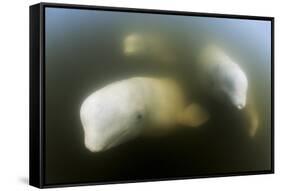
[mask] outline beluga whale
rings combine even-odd
[[[248,79],[246,74],[241,66],[219,46],[215,44],[210,43],[203,48],[198,56],[198,60],[197,64],[198,70],[198,81],[204,81],[200,84],[204,84],[202,89],[207,90],[206,92],[210,93],[218,100],[223,100],[229,103],[237,109],[242,111],[248,119],[249,123],[249,134],[252,138],[256,133],[259,123],[257,110],[254,103],[252,95],[250,96],[248,91],[249,85]]]
[[[200,70],[199,69],[200,74],[199,74],[202,79],[209,84],[206,84],[212,88],[211,92],[217,94],[224,95],[233,106],[240,110],[244,108],[246,105],[247,100],[248,80],[242,68],[229,56],[220,48],[214,44],[210,44],[203,48],[198,58],[199,62],[198,63]]]
[[[137,137],[143,134],[159,133],[171,130],[177,127],[197,127],[205,123],[209,118],[208,112],[198,104],[192,102],[184,92],[182,87],[175,80],[167,78],[134,77],[114,82],[102,88],[97,90],[88,96],[82,103],[80,111],[80,116],[84,132],[84,142],[87,149],[93,152],[98,152],[110,149]]]

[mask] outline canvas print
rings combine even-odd
[[[56,7],[45,7],[44,23],[45,31],[45,140],[44,181],[46,185],[86,183],[98,183],[173,179],[248,173],[272,172],[272,106],[271,65],[272,29],[270,20],[163,14]]]

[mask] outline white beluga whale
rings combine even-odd
[[[221,99],[219,98],[223,97],[218,95],[224,95],[231,104],[239,110],[243,110],[249,121],[249,134],[252,138],[256,133],[257,129],[259,125],[258,114],[254,103],[253,102],[253,97],[250,98],[248,91],[248,80],[246,75],[242,68],[228,55],[220,48],[216,45],[212,44],[214,45],[209,45],[202,49],[201,53],[198,55],[198,59],[199,77],[203,80],[204,84],[203,86],[206,90],[211,92],[216,98]]]
[[[244,72],[240,66],[221,49],[215,45],[207,45],[202,51],[199,55],[199,60],[198,64],[200,69],[200,78],[206,82],[208,86],[211,86],[212,90],[211,92],[217,94],[223,95],[227,97],[231,104],[235,106],[238,109],[242,109],[246,106],[247,100],[248,80]]]
[[[196,127],[201,125],[207,121],[209,117],[207,112],[197,104],[191,102],[183,92],[182,88],[174,80],[162,78],[135,77],[112,83],[98,90],[93,93],[83,101],[80,111],[80,115],[84,131],[84,140],[86,148],[93,152],[97,152],[109,149],[136,137],[144,133],[155,133],[165,131],[174,127],[178,124],[182,126]]]

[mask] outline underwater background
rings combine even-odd
[[[153,14],[54,8],[46,8],[45,15],[45,81],[46,85],[45,148],[45,184],[58,184],[117,181],[175,178],[230,173],[263,171],[271,170],[271,42],[271,21],[239,19]],[[179,128],[165,136],[157,137],[140,137],[104,152],[92,153],[84,145],[84,135],[79,113],[82,102],[88,95],[110,83],[136,76],[167,77],[176,79],[193,92],[193,100],[203,104],[210,113],[211,119],[199,128]],[[248,100],[254,104],[259,118],[259,127],[254,137],[249,136],[246,129],[248,124],[243,112],[222,103],[215,101],[207,95],[203,95],[194,78],[194,64],[201,49],[210,43],[216,43],[239,64],[247,76],[249,83],[249,95]],[[131,34],[143,34],[145,38],[155,38],[157,50],[153,50],[154,46],[138,55],[127,55],[124,51],[124,40]]]

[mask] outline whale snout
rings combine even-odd
[[[242,104],[238,104],[237,107],[239,109],[243,109],[245,106]]]
[[[85,137],[84,143],[86,148],[92,152],[99,152],[107,149],[107,145],[101,142],[95,141],[92,139]]]
[[[245,108],[247,100],[246,97],[246,93],[244,93],[240,94],[232,95],[232,98],[231,98],[234,105],[237,109],[242,110],[244,108]]]
[[[243,110],[241,109],[245,108],[246,104],[246,99],[244,98],[242,99],[234,99],[232,100],[234,107],[235,107],[239,110]]]
[[[239,103],[235,106],[240,110],[243,110],[241,109],[245,108],[246,104],[246,101],[244,101]]]

